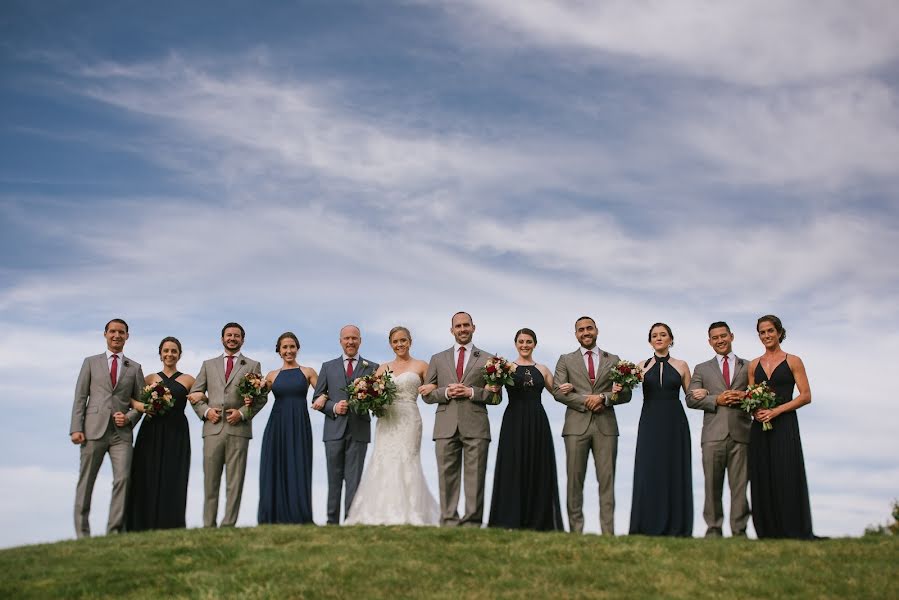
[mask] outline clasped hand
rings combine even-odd
[[[472,389],[460,383],[452,383],[447,388],[447,397],[453,399],[461,399],[473,397],[473,392],[469,392]]]

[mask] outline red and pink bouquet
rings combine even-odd
[[[144,412],[149,418],[157,415],[161,416],[174,406],[174,400],[171,391],[159,381],[145,386],[144,386],[139,399],[144,407]]]
[[[625,391],[630,391],[643,381],[643,369],[631,361],[621,360],[611,369],[610,376],[611,382],[620,384]],[[618,393],[616,392],[611,395],[611,399],[614,403],[618,398]]]
[[[748,387],[745,393],[745,397],[741,401],[740,408],[749,414],[759,409],[770,409],[777,406],[777,397],[766,382],[761,382]],[[774,428],[770,421],[763,423],[762,428],[764,432]]]
[[[344,389],[348,396],[349,407],[358,414],[364,414],[370,412],[379,418],[385,416],[387,407],[393,403],[397,390],[390,371],[386,370],[379,375],[373,374],[356,378],[351,384]]]
[[[243,376],[238,384],[238,394],[243,398],[245,405],[250,406],[262,398],[266,397],[270,389],[269,382],[260,374],[253,372],[249,372]]]
[[[515,364],[500,356],[496,356],[489,358],[483,369],[483,375],[485,382],[489,385],[498,385],[500,386],[513,384],[514,380],[512,375],[515,370]],[[495,405],[501,403],[501,393],[495,391],[491,397],[489,403]]]

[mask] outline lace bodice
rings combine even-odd
[[[421,384],[421,379],[419,375],[412,371],[408,371],[393,377],[397,390],[397,394],[394,400],[395,403],[404,402],[416,403],[418,395],[418,389]]]

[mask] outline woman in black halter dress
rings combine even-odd
[[[757,329],[760,339],[765,347],[765,353],[750,364],[749,385],[766,381],[776,394],[778,403],[774,409],[756,411],[751,429],[748,464],[753,524],[758,538],[781,538],[814,539],[808,489],[797,413],[797,409],[812,401],[805,368],[798,356],[785,354],[780,345],[787,335],[780,321],[775,315],[767,315],[758,320]],[[761,425],[769,421],[774,428],[764,432]],[[799,394],[793,399],[793,389],[798,389]]]
[[[132,461],[131,480],[126,518],[126,530],[133,531],[156,529],[184,528],[191,451],[188,424],[184,413],[188,391],[194,382],[194,377],[177,371],[177,363],[181,355],[181,344],[175,337],[167,337],[160,342],[159,351],[164,370],[145,377],[145,384],[160,382],[171,391],[175,404],[166,414],[143,418],[136,440]],[[144,406],[136,401],[135,408],[142,410]]]
[[[534,362],[532,355],[536,344],[536,333],[526,328],[516,332],[515,341],[519,353],[513,385],[507,386],[508,404],[503,416],[494,472],[494,483],[488,527],[517,528],[550,531],[563,531],[553,439],[548,419],[542,404],[543,388],[552,388],[552,375],[545,366]]]
[[[670,357],[668,351],[674,340],[670,328],[662,323],[656,323],[650,330],[649,341],[655,355],[643,364],[644,372],[643,388],[644,402],[639,424],[635,455],[630,534],[691,537],[693,532],[693,509],[690,432],[686,415],[680,399],[680,389],[686,392],[690,379],[689,366],[683,361]]]

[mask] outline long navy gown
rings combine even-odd
[[[176,380],[182,374],[176,371],[171,378],[159,371],[162,384],[170,390],[175,401],[174,407],[163,415],[143,418],[135,444],[132,461],[131,479],[126,518],[126,530],[133,531],[156,529],[184,528],[191,451],[188,425],[185,413],[188,390]]]
[[[309,383],[300,368],[280,370],[272,385],[272,391],[275,398],[262,441],[260,472],[260,498],[257,518],[259,523],[312,523],[311,491],[312,483],[312,434],[306,399]]]
[[[509,401],[503,417],[494,473],[494,483],[489,520],[489,527],[520,528],[539,530],[563,530],[558,489],[556,466],[552,435],[541,397],[545,384],[543,376],[535,366],[519,365],[513,375],[514,385],[506,387]]]
[[[639,423],[635,457],[630,533],[661,536],[693,536],[693,509],[690,434],[687,418],[679,397],[682,376],[668,363],[669,357],[656,357],[656,363],[645,373],[643,385],[644,402]]]
[[[751,428],[748,464],[753,522],[758,538],[784,538],[813,539],[811,511],[798,419],[796,411],[788,411],[771,421],[773,429],[763,432],[761,422],[753,421]],[[769,380],[760,363],[755,369],[755,382],[767,381],[776,395],[779,405],[791,401],[795,380],[786,359],[774,369]]]

